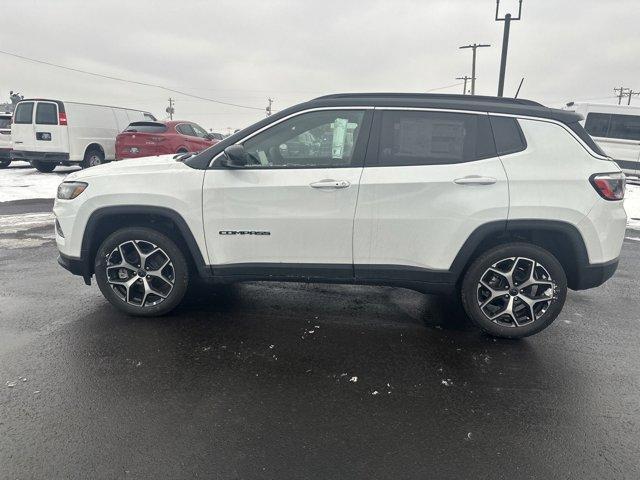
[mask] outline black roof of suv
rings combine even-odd
[[[583,118],[580,114],[570,111],[550,108],[531,100],[502,97],[467,95],[437,94],[420,93],[342,93],[323,96],[295,105],[257,122],[246,128],[228,137],[214,146],[185,160],[185,163],[194,168],[201,169],[207,168],[210,160],[228,146],[235,143],[254,131],[264,127],[277,120],[299,111],[315,108],[349,106],[423,108],[487,112],[552,119],[567,124],[574,124]]]

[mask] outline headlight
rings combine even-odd
[[[63,199],[68,200],[76,198],[78,196],[87,188],[88,184],[83,182],[64,182],[59,185],[57,192],[57,199]]]

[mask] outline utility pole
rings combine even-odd
[[[272,112],[272,106],[273,100],[272,98],[268,98],[268,105],[266,108],[266,117],[271,116]]]
[[[456,77],[456,80],[464,80],[463,92],[463,96],[467,94],[467,81],[472,78],[466,75],[462,77]]]
[[[621,101],[624,96],[626,96],[626,92],[630,89],[621,86],[621,87],[616,88],[612,89],[615,91],[613,92],[617,92],[618,101],[618,105],[621,105]]]
[[[472,50],[472,63],[471,86],[471,95],[475,95],[475,91],[476,69],[476,52],[477,48],[490,47],[490,44],[478,44],[474,43],[469,45],[459,47],[460,49],[464,49],[471,48]]]
[[[169,98],[169,105],[166,109],[165,111],[169,114],[170,120],[173,120],[173,114],[175,113],[174,104],[174,100],[171,98]]]
[[[511,20],[516,21],[521,19],[522,0],[519,0],[519,8],[517,17],[513,17],[509,12],[503,18],[499,17],[499,8],[500,0],[496,0],[496,6],[495,21],[504,21],[504,27],[502,48],[499,78],[497,97],[503,97],[505,74],[510,28]]]
[[[630,88],[626,95],[628,96],[628,100],[627,105],[630,105],[631,101],[631,97],[634,95],[640,95],[640,92],[636,91],[635,92],[631,89]]]

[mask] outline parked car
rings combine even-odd
[[[11,137],[11,123],[12,113],[8,112],[0,112],[0,168],[6,168],[11,164],[10,154],[12,146]]]
[[[115,159],[115,141],[117,134],[133,121],[140,120],[155,120],[154,116],[147,112],[123,108],[55,100],[35,99],[25,99],[17,104],[14,114],[12,128],[13,148],[11,160],[27,160],[41,172],[52,172],[57,165],[80,165],[84,168],[98,165]]]
[[[585,103],[571,103],[567,106],[572,110],[582,115],[584,118],[581,122],[587,132],[593,137],[595,141],[622,169],[628,176],[638,180],[640,176],[640,107],[621,105],[608,105]]]
[[[185,153],[204,150],[220,141],[195,123],[187,121],[168,121],[164,122],[150,121],[138,121],[132,123],[121,133],[116,138],[116,160],[166,154]]]
[[[561,311],[569,289],[579,290],[599,286],[615,273],[625,232],[626,216],[623,204],[625,178],[619,167],[605,156],[581,126],[575,113],[548,108],[528,100],[473,96],[421,94],[348,94],[326,96],[277,112],[200,153],[176,158],[170,155],[113,164],[69,175],[59,188],[54,207],[59,263],[89,283],[94,275],[102,294],[115,306],[127,314],[149,316],[164,314],[177,306],[194,276],[219,283],[259,280],[395,285],[430,293],[457,293],[471,321],[492,335],[515,338],[534,334],[549,326]]]

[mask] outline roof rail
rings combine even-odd
[[[452,94],[416,93],[395,93],[391,92],[387,93],[373,92],[371,93],[343,93],[327,95],[315,98],[314,100],[327,99],[344,99],[351,98],[355,99],[370,98],[380,99],[387,98],[411,98],[429,100],[440,100],[461,101],[470,102],[468,101],[493,103],[538,106],[544,106],[537,102],[529,100],[504,97]]]

